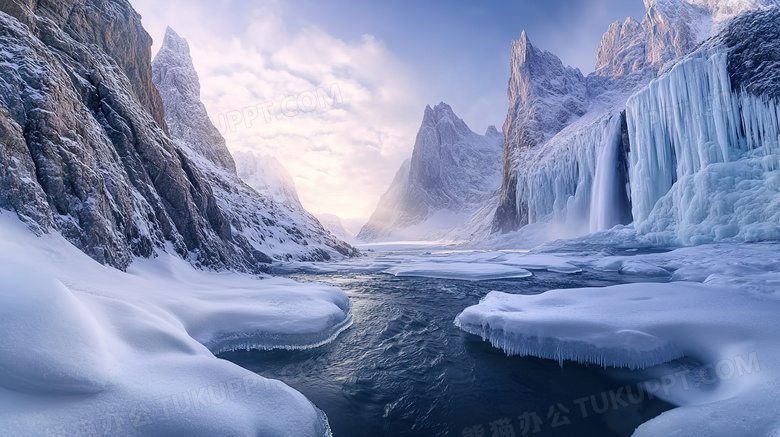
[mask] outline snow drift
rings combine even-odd
[[[300,284],[285,279],[252,277],[234,273],[210,273],[197,270],[178,257],[161,253],[157,259],[136,261],[126,273],[96,263],[56,234],[36,238],[8,211],[0,211],[0,322],[4,334],[0,340],[0,435],[21,436],[123,435],[127,436],[214,435],[313,436],[330,435],[324,415],[304,397],[279,381],[268,380],[215,357],[213,353],[240,348],[306,348],[328,341],[351,324],[350,301],[340,290],[322,285]]]

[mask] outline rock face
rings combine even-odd
[[[509,83],[509,109],[504,128],[505,137],[502,186],[492,227],[494,233],[506,233],[538,221],[572,221],[572,213],[580,215],[583,229],[593,229],[587,217],[604,217],[604,212],[593,212],[595,200],[592,188],[602,147],[615,147],[621,152],[617,156],[621,174],[626,174],[625,165],[632,147],[625,129],[619,144],[615,142],[618,119],[625,118],[625,106],[629,96],[645,87],[652,80],[670,69],[677,62],[727,26],[730,18],[749,10],[764,10],[778,6],[778,0],[645,0],[647,13],[641,23],[631,18],[610,25],[598,48],[595,72],[586,78],[563,66],[555,56],[534,48],[529,42],[526,34],[512,44],[511,76]],[[741,68],[747,74],[772,75],[776,65],[774,47],[750,51],[758,60],[753,61],[744,57],[731,65],[731,78],[735,89],[739,89],[738,83],[748,83],[747,87],[757,87],[761,80],[743,80],[738,72],[740,66],[758,62],[763,68]],[[766,47],[766,36],[742,35],[752,47]],[[622,209],[631,199],[624,199]],[[626,224],[630,217],[619,221]],[[551,199],[541,199],[543,193]]]
[[[588,109],[588,92],[586,80],[579,70],[564,66],[561,60],[551,53],[538,49],[531,44],[524,31],[519,41],[512,41],[511,70],[508,92],[509,102],[509,111],[504,126],[503,177],[499,204],[494,222],[494,231],[506,232],[517,229],[528,223],[527,205],[522,199],[518,199],[518,182],[517,175],[522,156],[535,147],[544,143],[573,121],[582,116]]]
[[[128,2],[108,0],[70,0],[66,1],[54,0],[0,0],[0,10],[12,16],[28,27],[35,36],[44,37],[48,33],[47,25],[38,25],[41,18],[46,19],[73,40],[88,44],[94,44],[115,61],[130,82],[132,90],[139,102],[152,116],[159,126],[166,130],[163,106],[159,95],[152,82],[151,73],[151,50],[152,40],[141,24],[140,16]]]
[[[453,112],[449,105],[441,103],[434,108],[426,107],[421,128],[418,133],[412,157],[402,165],[388,191],[382,196],[376,210],[357,237],[365,242],[398,238],[408,238],[417,239],[443,232],[459,225],[472,213],[493,196],[500,183],[500,160],[503,137],[494,127],[489,128],[484,136],[475,133],[459,118]]]
[[[0,208],[13,210],[36,231],[57,230],[95,260],[123,269],[136,257],[149,257],[168,244],[181,256],[206,267],[256,271],[260,266],[250,244],[235,234],[232,219],[219,203],[212,185],[188,154],[168,136],[162,101],[152,81],[150,51],[151,39],[141,26],[140,19],[126,0],[83,0],[49,1],[3,0],[0,4],[0,131]]]

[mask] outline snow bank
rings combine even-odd
[[[299,284],[289,280],[197,271],[179,258],[162,254],[158,259],[138,261],[125,273],[97,264],[58,235],[33,236],[13,215],[0,211],[0,359],[0,435],[27,436],[117,435],[130,436],[211,435],[318,436],[330,434],[325,416],[303,396],[279,381],[267,380],[212,355],[216,352],[237,348],[308,347],[326,341],[351,323],[349,299],[339,290],[328,286]]]
[[[716,383],[696,384],[654,394],[681,406],[644,424],[636,431],[635,436],[679,435],[696,436],[775,435],[780,431],[776,413],[780,405],[780,393],[776,389],[780,381],[780,349],[776,346],[780,333],[780,292],[780,244],[726,244],[681,249],[667,253],[624,257],[592,257],[585,263],[622,270],[636,265],[648,270],[662,269],[675,278],[695,279],[704,283],[682,282],[632,284],[609,287],[557,290],[531,296],[491,292],[477,305],[465,309],[454,321],[463,330],[480,336],[510,354],[530,355],[562,361],[568,360],[605,366],[644,369],[644,375],[673,374],[679,366],[659,366],[682,357],[718,373]],[[752,367],[736,377],[732,373],[747,365]]]

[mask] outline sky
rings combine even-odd
[[[129,0],[142,16],[143,25],[154,39],[153,54],[158,50],[168,25],[189,41],[193,60],[201,81],[201,96],[212,120],[225,137],[230,149],[274,155],[293,176],[303,205],[314,214],[329,213],[341,217],[349,227],[366,221],[404,160],[410,158],[425,106],[447,101],[475,132],[482,133],[492,124],[500,129],[506,117],[510,43],[526,30],[533,45],[557,54],[563,61],[587,74],[593,70],[597,45],[610,23],[631,16],[641,20],[645,10],[641,0],[328,0]]]

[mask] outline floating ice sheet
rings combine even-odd
[[[687,278],[700,278],[705,284],[685,282],[630,284],[603,288],[556,290],[532,296],[491,292],[477,305],[465,309],[454,321],[461,329],[480,336],[510,354],[530,355],[552,359],[644,370],[657,378],[679,377],[675,367],[656,367],[683,356],[710,369],[715,379],[704,388],[695,383],[682,387],[679,379],[675,389],[654,393],[680,406],[644,424],[636,431],[635,436],[679,435],[696,436],[777,435],[780,429],[775,413],[780,406],[780,393],[775,389],[780,383],[780,348],[777,341],[780,336],[780,301],[777,290],[780,279],[778,244],[731,244],[680,249],[669,253],[595,259],[591,263],[630,265],[654,266]]]
[[[419,277],[465,280],[470,281],[481,281],[502,279],[525,278],[533,275],[530,271],[517,267],[491,263],[438,262],[420,262],[397,267],[390,268],[386,272],[396,276]]]

